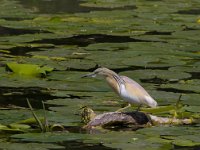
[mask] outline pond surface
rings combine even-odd
[[[99,149],[103,150],[116,149],[130,150],[134,149],[153,150],[196,150],[200,149],[200,124],[176,126],[175,125],[161,126],[140,129],[136,131],[126,130],[102,130],[89,133],[81,129],[82,125],[79,113],[81,107],[88,106],[98,113],[114,111],[120,108],[125,103],[100,79],[82,79],[81,76],[92,71],[99,65],[109,68],[122,75],[126,75],[140,83],[157,101],[160,106],[175,105],[181,94],[180,102],[183,106],[178,112],[182,118],[192,117],[196,119],[200,118],[200,17],[200,0],[139,0],[114,0],[110,1],[94,0],[17,0],[1,0],[0,5],[0,105],[0,149],[42,149]],[[33,117],[27,106],[26,98],[30,101],[38,116],[43,116],[42,101],[44,101],[47,110],[46,114],[49,122],[62,124],[69,131],[40,133],[20,130],[5,129],[5,125],[9,125]],[[166,112],[155,115],[166,116],[172,116],[173,112]],[[27,64],[21,68],[14,63]],[[134,111],[134,107],[126,111]]]

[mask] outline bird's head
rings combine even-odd
[[[117,74],[116,73],[109,69],[104,67],[100,67],[102,68],[98,68],[91,73],[81,76],[84,77],[96,77],[97,76],[106,77],[113,74]]]

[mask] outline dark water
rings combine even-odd
[[[50,33],[47,31],[35,30],[21,29],[17,29],[6,27],[0,26],[0,30],[1,36],[16,35],[30,34],[43,33]]]
[[[100,142],[100,144],[85,144],[81,142],[73,141],[69,142],[70,141],[64,142],[63,142],[59,144],[66,147],[66,150],[81,150],[79,149],[84,150],[118,150],[120,149],[116,149],[103,146]]]
[[[78,0],[27,0],[19,0],[19,1],[23,6],[39,13],[51,14],[64,13],[75,13],[82,12],[99,11],[112,10],[119,9],[123,10],[124,9],[134,9],[137,7],[133,6],[124,7],[114,8],[97,8],[81,6],[81,2]]]
[[[92,34],[88,35],[76,35],[72,37],[67,38],[53,39],[44,39],[37,41],[33,41],[30,43],[43,43],[47,44],[62,45],[66,44],[69,45],[76,45],[81,47],[85,47],[91,44],[98,43],[117,43],[134,42],[151,42],[153,41],[141,40],[132,38],[128,36],[116,36],[100,34]]]

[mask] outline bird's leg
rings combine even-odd
[[[119,109],[116,111],[114,112],[121,112],[126,109],[132,106],[131,105],[130,102],[128,105],[124,107]]]
[[[141,108],[142,104],[140,104],[137,109],[136,112],[139,112],[140,108]]]

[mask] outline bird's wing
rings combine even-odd
[[[140,92],[144,94],[142,95],[147,95],[148,97],[149,94],[147,92],[140,84],[133,80],[128,77],[124,76],[121,76],[121,77],[127,85],[133,86],[131,87],[137,91],[141,91]]]
[[[155,107],[157,104],[157,103],[147,92],[140,84],[133,80],[125,76],[121,76],[122,80],[123,79],[125,83],[126,89],[130,95],[137,97],[139,100],[140,98],[141,103],[145,104],[151,107]]]

